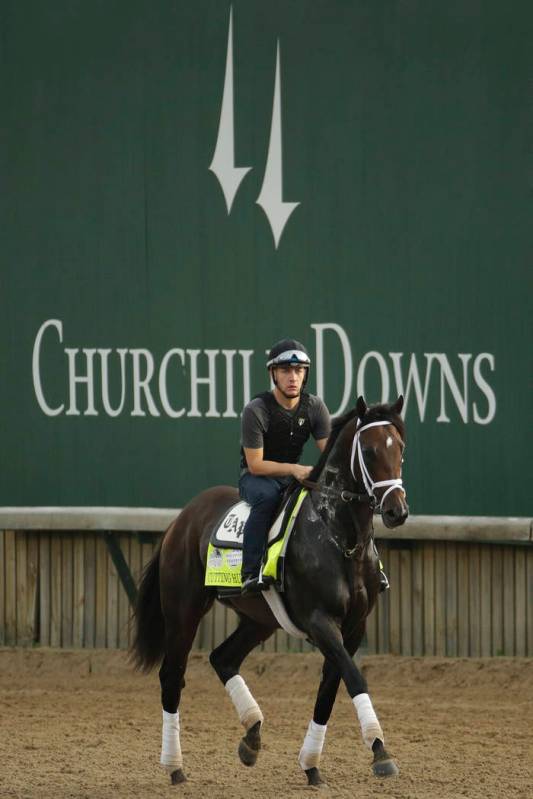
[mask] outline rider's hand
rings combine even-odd
[[[313,467],[309,466],[305,466],[298,464],[294,464],[292,474],[297,480],[301,481],[309,478],[309,476],[313,469]]]

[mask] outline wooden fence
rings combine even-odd
[[[404,539],[377,540],[380,552],[392,589],[381,596],[366,626],[368,652],[413,655],[482,656],[533,656],[533,548],[529,542],[507,543]],[[0,645],[127,648],[131,638],[129,601],[108,552],[103,531],[70,531],[0,530]],[[153,533],[120,532],[116,534],[126,561],[136,581],[152,554],[159,536]],[[235,614],[216,603],[199,628],[195,644],[197,648],[212,649],[235,628]],[[310,646],[279,631],[262,648],[272,651],[305,651]]]

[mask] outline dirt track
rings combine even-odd
[[[184,786],[171,787],[158,763],[160,738],[160,711],[157,674],[146,677],[131,673],[121,652],[62,652],[0,649],[0,799],[39,799],[43,797],[101,799],[172,797],[190,799],[228,797],[310,797],[296,758],[311,714],[321,663],[318,655],[250,655],[243,674],[264,711],[263,748],[257,765],[250,770],[240,765],[235,751],[242,731],[228,699],[203,655],[192,655],[181,711],[184,767],[189,779]],[[329,784],[328,797],[416,799],[483,799],[533,796],[533,659],[455,660],[375,657],[364,660],[365,671],[389,749],[400,765],[400,777],[380,782],[370,774],[370,755],[362,743],[353,708],[343,688],[329,725],[321,769]]]

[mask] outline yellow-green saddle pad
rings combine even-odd
[[[208,547],[205,577],[205,585],[223,588],[239,588],[242,584],[241,577],[242,555],[242,532],[251,507],[245,502],[240,502],[229,509],[213,533]],[[269,534],[269,543],[266,560],[263,565],[262,576],[269,582],[274,582],[281,587],[283,583],[283,563],[289,539],[299,511],[307,493],[307,489],[301,489],[284,529],[281,529],[288,503],[285,503],[276,518]]]

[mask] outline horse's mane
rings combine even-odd
[[[357,410],[353,408],[341,416],[335,418],[332,423],[332,429],[327,444],[318,461],[314,467],[308,479],[314,482],[318,479],[333,447],[345,425],[357,416]],[[405,442],[405,426],[402,418],[393,408],[393,404],[378,404],[368,407],[362,419],[362,425],[377,421],[390,421],[397,429],[401,437]]]

